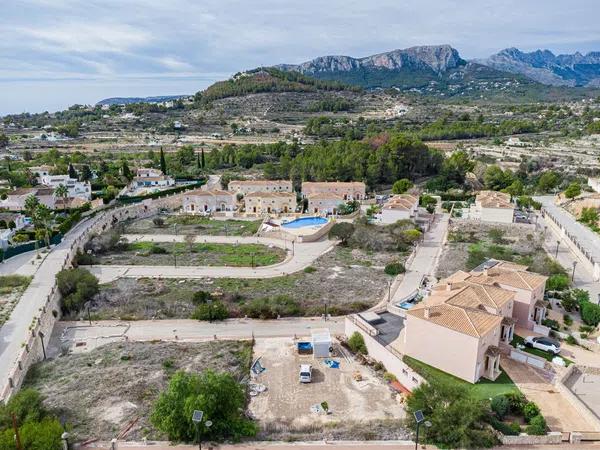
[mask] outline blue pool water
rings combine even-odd
[[[289,222],[282,225],[282,227],[287,228],[299,228],[313,226],[323,225],[327,223],[327,219],[319,217],[308,217],[304,218],[299,218]]]
[[[403,309],[408,310],[412,308],[415,304],[411,302],[406,301],[401,303],[398,306]]]

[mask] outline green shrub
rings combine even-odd
[[[503,395],[498,395],[492,399],[490,406],[492,410],[497,416],[501,421],[509,413],[510,409],[510,403],[508,398]]]
[[[229,312],[225,304],[219,301],[214,301],[216,302],[199,304],[196,308],[192,314],[191,318],[195,320],[226,320],[229,316]]]
[[[206,303],[210,298],[211,300],[211,295],[209,292],[200,290],[194,293],[193,296],[192,300],[194,304],[198,305]]]
[[[545,420],[543,416],[539,414],[533,417],[532,417],[526,429],[527,434],[532,435],[545,435],[547,426]]]
[[[539,415],[540,413],[539,407],[533,402],[528,402],[524,405],[523,409],[523,413],[525,420],[529,423],[534,417]]]
[[[579,344],[575,337],[569,334],[565,340],[566,343],[570,345],[579,345]]]
[[[388,382],[392,382],[397,381],[397,377],[392,373],[388,372],[385,372],[383,376],[384,380]]]
[[[172,377],[166,390],[162,392],[155,403],[150,417],[151,423],[171,440],[176,441],[191,442],[196,439],[196,428],[192,420],[193,410],[203,410],[206,418],[212,421],[212,427],[201,427],[203,440],[219,440],[229,438],[236,440],[246,436],[252,436],[256,434],[256,425],[245,417],[243,413],[246,402],[246,398],[243,387],[229,373],[216,373],[210,370],[205,370],[199,374],[195,373],[178,372]]]
[[[99,292],[98,279],[87,270],[79,268],[73,269],[65,269],[60,271],[56,276],[58,288],[61,295],[61,307],[65,313],[76,312],[80,310],[86,302],[90,300]]]
[[[161,245],[153,244],[151,248],[150,249],[150,253],[153,254],[167,254],[168,252],[165,248],[160,246]]]
[[[283,317],[296,316],[301,313],[301,309],[298,303],[287,295],[281,295],[274,298],[265,298],[253,299],[241,306],[241,312],[246,315],[252,318],[265,319],[274,319],[279,316]]]
[[[348,348],[355,353],[360,353],[365,355],[369,353],[368,352],[363,336],[358,332],[354,332],[348,340]]]
[[[500,432],[505,435],[509,436],[514,435],[518,435],[520,431],[520,426],[518,431],[514,430],[513,424],[507,424],[498,419],[494,417],[490,417],[490,423],[494,429]]]
[[[394,276],[404,273],[406,271],[405,267],[402,263],[398,262],[392,262],[394,263],[390,263],[385,266],[384,271],[387,275]]]
[[[544,319],[542,323],[543,325],[552,329],[553,330],[557,331],[560,329],[560,325],[559,324],[556,320],[550,319]]]
[[[304,272],[307,273],[313,273],[317,271],[318,270],[314,267],[312,266],[308,266],[304,268]]]
[[[573,324],[573,320],[570,315],[566,314],[564,314],[563,317],[563,321],[566,326],[570,326]]]
[[[594,331],[595,329],[595,327],[586,325],[582,325],[579,327],[579,331],[583,333],[590,333]]]
[[[600,322],[600,306],[587,301],[581,302],[580,309],[581,317],[583,321],[586,325],[596,327]]]
[[[562,274],[555,274],[550,276],[547,280],[546,285],[546,290],[557,291],[562,291],[568,288],[570,283],[568,275]]]

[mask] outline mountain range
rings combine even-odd
[[[452,83],[452,79],[464,78],[484,71],[486,78],[495,77],[506,78],[506,74],[521,76],[539,83],[556,86],[577,86],[600,87],[600,52],[592,52],[585,55],[578,53],[570,55],[555,55],[547,49],[526,53],[514,48],[506,49],[488,58],[469,61],[464,60],[457,50],[448,45],[433,45],[400,49],[361,58],[346,56],[323,56],[297,65],[283,64],[275,66],[281,70],[294,71],[317,78],[330,79],[356,84],[369,88],[393,86],[407,88],[422,86],[431,81]],[[486,67],[490,69],[486,71],[481,68]],[[495,72],[504,72],[504,75]]]

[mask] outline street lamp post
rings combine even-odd
[[[431,427],[431,422],[425,420],[422,410],[419,410],[415,411],[414,416],[416,423],[416,429],[415,450],[419,449],[418,448],[419,436],[420,425],[423,423],[426,427],[427,428]]]
[[[204,415],[203,411],[199,410],[194,410],[193,414],[192,419],[196,426],[196,432],[197,436],[198,448],[200,450],[202,449],[202,443],[200,430],[200,426],[202,422]],[[206,420],[203,425],[209,430],[212,425],[212,421]]]
[[[573,282],[574,280],[575,270],[577,263],[577,261],[573,261],[572,266],[573,268],[572,272],[572,276],[571,281]]]
[[[89,325],[91,326],[92,324],[90,310],[90,301],[88,301],[86,305],[87,307],[87,313]]]
[[[392,280],[390,280],[392,279],[388,280],[388,302],[392,301],[391,300],[391,292]]]
[[[560,242],[560,240],[557,240],[556,243],[557,243],[555,255],[555,259],[559,258],[558,257],[558,253]]]
[[[47,358],[44,343],[44,333],[40,330],[39,332],[38,330],[38,335],[40,338],[43,354],[43,359],[45,360]]]
[[[209,319],[209,323],[213,322],[212,321],[212,301],[211,299],[207,299],[208,311]]]

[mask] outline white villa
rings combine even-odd
[[[136,174],[130,185],[131,189],[133,190],[141,188],[151,188],[153,187],[164,188],[176,185],[174,179],[166,175],[164,175],[162,171],[158,169],[148,168],[138,168]]]
[[[308,212],[312,214],[316,214],[333,215],[337,214],[340,206],[346,203],[343,197],[334,193],[316,193],[308,196]]]
[[[476,197],[475,204],[468,209],[465,218],[480,220],[484,222],[509,223],[513,223],[515,206],[511,201],[510,195],[505,193],[494,191],[480,191]]]
[[[318,194],[334,194],[340,196],[343,201],[358,200],[366,199],[366,187],[365,183],[359,182],[302,182],[302,192],[303,196],[309,198],[313,195]]]
[[[383,224],[391,224],[397,222],[398,220],[413,219],[417,217],[418,213],[419,197],[408,194],[400,194],[391,197],[382,207],[381,212],[376,215],[376,219]]]
[[[265,214],[290,213],[295,212],[297,203],[296,198],[296,194],[292,192],[254,192],[245,196],[244,200],[246,213],[255,214]]]
[[[234,180],[229,182],[228,190],[238,194],[246,195],[251,193],[260,192],[283,192],[292,193],[293,189],[292,182],[288,180]]]
[[[68,198],[79,198],[87,201],[91,200],[92,193],[90,182],[81,182],[76,179],[68,177],[70,175],[45,175],[38,178],[40,184],[56,189],[60,184],[68,188]]]
[[[183,198],[183,212],[189,214],[206,214],[215,212],[234,211],[236,208],[236,201],[235,194],[231,192],[220,190],[208,190],[196,189],[185,194]]]

